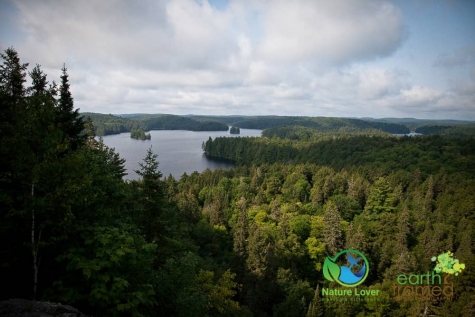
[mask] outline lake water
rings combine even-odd
[[[103,142],[109,147],[114,148],[119,155],[126,160],[125,165],[128,175],[124,176],[124,179],[131,180],[135,180],[140,177],[133,171],[140,168],[138,163],[143,161],[146,155],[147,150],[152,146],[153,153],[158,154],[159,168],[164,177],[172,174],[177,180],[186,172],[188,175],[195,171],[202,172],[208,168],[212,170],[218,168],[228,169],[235,166],[231,163],[209,159],[204,155],[202,148],[202,142],[206,142],[209,137],[214,138],[222,136],[230,137],[261,136],[262,130],[246,129],[240,129],[241,134],[237,135],[232,135],[225,131],[210,131],[198,132],[179,130],[160,130],[150,131],[151,136],[151,140],[138,140],[130,138],[130,133],[123,133],[115,135],[103,136]]]

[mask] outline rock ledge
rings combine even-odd
[[[71,306],[57,303],[33,301],[21,299],[10,299],[12,300],[0,301],[0,316],[7,317],[91,317],[81,313],[79,310]]]

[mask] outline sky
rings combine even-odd
[[[30,69],[39,63],[50,81],[58,82],[64,62],[67,66],[75,105],[80,111],[118,114],[133,113],[154,113],[212,115],[281,115],[304,116],[443,119],[475,120],[475,0],[294,0],[171,0],[167,1],[89,0],[78,1],[32,0],[0,0],[0,51],[12,46],[16,49],[22,62],[29,63]]]

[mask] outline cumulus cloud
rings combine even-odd
[[[393,95],[408,87],[408,72],[378,68],[376,69],[370,69],[363,72],[360,75],[359,89],[361,97],[365,99],[378,99],[388,95]]]
[[[394,52],[400,45],[404,36],[404,32],[402,16],[398,9],[386,1],[374,1],[370,0],[356,1],[337,0],[333,1],[307,1],[303,0],[295,1],[289,1],[280,0],[270,2],[263,19],[265,37],[259,47],[260,54],[264,58],[280,62],[288,62],[293,63],[303,60],[309,60],[336,63],[344,63],[362,59],[370,59],[386,56]]]
[[[380,62],[399,53],[407,37],[406,22],[396,2],[381,0],[288,1],[278,0],[230,0],[225,7],[216,8],[206,0],[145,0],[137,2],[122,0],[85,1],[33,0],[11,1],[9,11],[16,16],[0,23],[6,30],[15,30],[12,43],[0,42],[0,46],[15,46],[23,61],[40,64],[51,79],[58,78],[63,61],[68,66],[75,105],[83,110],[110,113],[130,113],[134,112],[188,114],[262,114],[340,116],[394,116],[405,113],[422,114],[435,109],[446,111],[451,106],[475,117],[473,102],[475,98],[470,85],[463,83],[445,90],[414,82],[404,65],[396,66]],[[471,74],[475,80],[475,70],[469,52],[440,55],[434,65],[441,69],[461,65],[471,65]]]

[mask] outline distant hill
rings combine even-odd
[[[366,133],[371,131],[395,134],[406,134],[412,131],[424,134],[437,134],[455,136],[475,136],[475,122],[459,120],[439,120],[408,118],[383,118],[379,119],[369,118],[353,118],[286,116],[245,116],[241,115],[219,116],[188,115],[182,116],[166,114],[148,114],[140,113],[111,115],[113,114],[87,113],[82,114],[86,116],[90,116],[94,123],[97,135],[105,135],[129,132],[133,129],[141,129],[145,131],[154,130],[180,130],[203,131],[226,131],[231,126],[247,129],[259,129],[264,130],[269,129],[295,126],[309,128],[318,132]],[[288,130],[273,130],[271,134],[284,135],[289,134]]]
[[[152,130],[179,130],[202,131],[227,131],[229,125],[214,121],[208,121],[204,120],[200,121],[180,116],[172,115],[168,115],[134,114],[127,117],[124,115],[119,116],[119,115],[92,113],[87,112],[81,114],[86,118],[91,117],[95,127],[96,135],[100,136],[128,132],[135,129],[147,131]]]
[[[427,125],[416,128],[415,132],[427,135],[433,135],[435,134],[440,135],[444,135],[458,137],[475,137],[475,124],[469,125],[463,125],[459,124],[450,126],[446,125]]]
[[[475,121],[460,120],[446,119],[427,119],[405,118],[383,118],[379,119],[367,118],[360,118],[360,119],[368,121],[379,121],[396,123],[403,124],[445,124],[449,125],[468,124],[475,124]]]
[[[125,132],[129,132],[133,129],[140,129],[145,130],[145,126],[142,125],[138,122],[134,121],[114,115],[110,114],[105,114],[85,112],[86,113],[81,113],[85,118],[90,117],[94,124],[95,130],[96,135],[101,136],[113,134],[117,134]]]
[[[251,119],[255,119],[260,117],[262,116],[240,116],[236,115],[228,116],[209,116],[193,115],[189,115],[189,117],[194,119],[198,121],[213,121],[218,122],[232,126],[233,124],[237,122]]]
[[[447,126],[470,125],[474,125],[475,121],[458,120],[446,119],[427,119],[405,118],[383,118],[379,119],[369,118],[359,118],[362,120],[374,122],[386,122],[400,124],[407,126],[411,131],[416,131],[416,129],[420,127],[430,125],[428,126],[441,125]]]
[[[216,121],[202,120],[199,121],[191,118],[181,116],[171,115],[141,115],[131,118],[131,119],[138,122],[142,124],[150,130],[180,130],[203,131],[227,131],[229,128],[227,124],[221,123]]]
[[[348,132],[366,130],[378,130],[394,134],[406,134],[411,131],[404,125],[394,123],[378,122],[373,122],[356,119],[324,117],[257,117],[259,118],[249,119],[237,122],[232,125],[242,128],[255,129],[265,129],[288,126],[301,126],[315,129],[320,132]]]
[[[134,113],[132,114],[115,114],[113,115],[118,116],[124,118],[130,118],[146,115],[148,114],[142,113]]]

